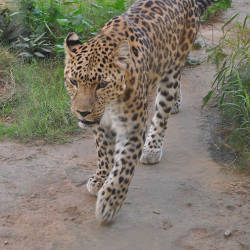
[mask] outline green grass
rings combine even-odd
[[[71,115],[70,108],[70,100],[63,83],[63,65],[57,61],[33,62],[30,64],[18,61],[18,63],[12,65],[12,71],[15,81],[15,94],[10,98],[4,101],[0,102],[0,114],[2,122],[0,124],[0,137],[4,137],[17,138],[25,141],[33,139],[43,139],[49,142],[62,142],[70,138],[68,137],[78,131],[76,119]],[[11,122],[7,122],[10,117]]]
[[[218,71],[216,75],[211,89],[204,100],[204,106],[211,99],[220,109],[223,119],[226,135],[224,139],[226,144],[239,156],[236,160],[238,168],[249,168],[250,150],[250,67],[250,31],[249,27],[250,16],[246,16],[243,23],[237,22],[233,22],[238,15],[235,15],[222,27],[224,34],[220,40],[219,44],[207,50],[210,52],[209,59],[216,63]]]
[[[217,16],[227,9],[227,8],[231,8],[231,6],[232,0],[220,0],[217,2],[212,4],[205,12],[202,16],[201,18],[201,22],[203,23],[208,21]]]

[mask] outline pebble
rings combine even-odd
[[[231,205],[227,205],[226,208],[231,211],[235,210],[237,208],[235,206]]]
[[[158,210],[153,210],[152,212],[155,214],[160,214],[160,211]]]
[[[200,49],[205,47],[205,43],[204,40],[203,40],[199,38],[197,38],[194,43],[193,46],[194,49]]]
[[[190,203],[186,203],[185,206],[188,207],[192,207],[192,203],[188,202]]]
[[[8,245],[8,241],[4,241],[4,245]]]
[[[226,238],[231,236],[232,232],[230,230],[226,230],[224,233],[224,235]]]

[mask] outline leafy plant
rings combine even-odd
[[[38,34],[45,33],[48,40],[51,44],[55,45],[55,50],[58,54],[62,54],[62,44],[67,34],[72,31],[76,32],[85,40],[89,39],[91,36],[95,35],[101,26],[112,17],[121,13],[126,9],[127,5],[125,0],[106,1],[102,0],[93,1],[83,0],[75,0],[67,1],[59,0],[55,1],[49,0],[19,0],[20,15],[26,28],[29,30],[31,34]]]
[[[18,41],[14,43],[13,48],[17,49],[21,52],[17,55],[19,56],[31,60],[29,59],[36,58],[44,58],[48,55],[52,54],[53,51],[50,46],[45,39],[43,39],[45,35],[45,32],[37,37],[36,36],[26,37],[19,36]]]
[[[1,43],[6,45],[16,40],[23,31],[23,29],[18,25],[17,24],[14,18],[14,16],[18,14],[18,12],[15,12],[11,13],[11,12],[8,8],[4,8],[6,9],[0,10],[0,41]]]
[[[250,16],[246,16],[243,23],[238,22],[232,23],[238,15],[234,15],[222,28],[224,35],[220,40],[219,44],[207,50],[210,52],[209,59],[216,63],[218,71],[216,75],[211,89],[204,99],[204,107],[211,98],[221,111],[224,119],[231,124],[230,132],[227,141],[241,156],[249,157],[250,145],[250,96],[249,98],[250,90],[250,29],[246,26],[249,24]]]
[[[122,13],[134,1],[116,0],[112,1],[100,0],[93,1],[83,0],[32,0],[17,0],[18,12],[12,12],[9,10],[4,10],[0,16],[0,37],[2,41],[6,40],[6,44],[16,42],[14,47],[25,48],[25,51],[21,55],[28,58],[35,57],[41,57],[45,54],[37,50],[38,44],[32,44],[33,41],[42,34],[44,34],[42,40],[47,40],[46,44],[51,44],[51,46],[58,55],[63,55],[63,42],[68,33],[73,31],[79,34],[83,40],[88,40],[91,36],[95,35],[103,24],[111,18]],[[26,30],[24,32],[19,30],[19,26]],[[36,55],[33,53],[35,49]]]

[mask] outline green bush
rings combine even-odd
[[[102,0],[95,1],[79,0],[64,1],[62,0],[19,0],[19,8],[23,18],[23,22],[26,28],[30,30],[31,33],[39,35],[45,33],[51,43],[56,45],[57,50],[61,52],[62,45],[65,38],[68,33],[74,31],[80,35],[83,40],[87,40],[97,32],[102,25],[112,17],[119,14],[124,11],[126,7],[125,0],[106,1]]]
[[[226,141],[234,150],[238,152],[240,157],[239,160],[244,166],[244,159],[246,164],[250,157],[249,150],[250,152],[250,96],[249,98],[250,90],[250,30],[247,25],[249,25],[250,16],[246,16],[243,23],[238,22],[232,23],[237,15],[235,15],[222,27],[224,34],[220,40],[219,44],[207,50],[210,52],[209,59],[216,63],[218,71],[216,75],[211,89],[204,100],[204,106],[213,96],[213,101],[217,104],[222,113],[225,123],[230,124],[229,129],[229,135]]]
[[[31,35],[30,37],[24,37],[20,35],[18,39],[14,44],[13,42],[12,48],[15,48],[18,52],[19,50],[18,56],[23,58],[29,61],[35,58],[44,58],[47,56],[51,55],[53,52],[52,48],[50,46],[47,42],[44,37],[45,33],[42,34],[38,36]]]
[[[17,0],[16,12],[9,9],[0,9],[0,44],[10,46],[15,49],[17,48],[10,43],[12,43],[19,39],[19,43],[24,44],[22,37],[28,41],[32,41],[38,37],[43,36],[44,43],[51,45],[59,55],[63,55],[63,42],[68,33],[74,31],[84,40],[88,40],[89,38],[97,33],[101,26],[111,18],[122,13],[133,1],[126,2],[125,0],[104,1],[104,0],[91,1],[85,0],[72,0],[68,1],[60,0]],[[28,57],[42,57],[35,54],[33,47],[29,43],[28,45],[30,49],[23,48],[23,51],[20,51],[20,45],[19,48],[19,52],[23,52]],[[41,44],[41,49],[37,45],[35,51],[41,54],[44,47]]]

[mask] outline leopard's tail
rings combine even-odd
[[[209,6],[213,3],[215,3],[219,1],[217,0],[196,0],[199,7],[200,13],[201,16]]]

